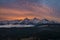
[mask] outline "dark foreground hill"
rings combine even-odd
[[[40,40],[38,39],[42,40],[55,39],[53,40],[60,39],[60,25],[40,25],[42,26],[32,27],[20,27],[22,28],[18,27],[8,28],[0,28],[0,40],[20,40],[24,38],[34,37],[33,38],[33,40]]]

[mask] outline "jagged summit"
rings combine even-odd
[[[32,19],[35,20],[36,19],[37,20],[39,19],[35,17],[35,18]]]
[[[43,24],[50,23],[48,24],[56,23],[58,22],[47,20],[48,19],[43,19],[41,20],[35,17],[35,18],[32,19],[26,18],[23,20],[17,20],[5,21],[0,21],[0,25],[7,24],[19,24],[28,25],[32,24],[33,25],[39,24],[37,23]]]
[[[31,20],[29,18],[25,18],[24,20]]]
[[[45,19],[41,19],[43,20],[48,21],[50,20]]]
[[[46,19],[42,19],[41,22],[42,23],[46,24],[44,23],[50,23],[50,21]]]

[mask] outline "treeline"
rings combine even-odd
[[[25,27],[19,28],[14,27],[16,28],[0,28],[0,40],[9,40],[7,39],[12,40],[21,40],[22,38],[26,38],[33,37],[33,40],[40,40],[38,39],[43,40],[54,39],[55,40],[60,39],[60,25],[55,25],[52,27],[51,28],[52,24],[49,28],[49,26],[45,27],[29,27],[23,28]],[[35,38],[37,39],[34,39]]]

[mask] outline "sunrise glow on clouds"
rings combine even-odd
[[[41,0],[32,0],[34,1],[30,0],[32,1],[26,0],[8,0],[10,1],[6,0],[0,0],[0,20],[9,20],[22,19],[27,18],[25,17],[31,18],[38,17],[40,19],[46,18],[50,20],[55,20],[59,21],[60,20],[60,16],[58,17],[57,15],[60,15],[60,14],[60,13],[56,11],[57,8],[55,6],[55,8],[51,6],[48,6],[51,4],[46,4],[46,0],[45,2]],[[38,2],[41,1],[40,3]],[[48,0],[48,2],[49,2],[49,1]],[[44,5],[44,3],[45,3],[45,4]],[[56,14],[56,13],[57,13],[58,14]]]

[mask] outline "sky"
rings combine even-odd
[[[26,18],[26,17],[31,19],[35,17],[39,18],[40,19],[47,18],[45,19],[51,20],[55,20],[60,22],[60,0],[0,0],[0,20],[9,20],[22,19]]]

